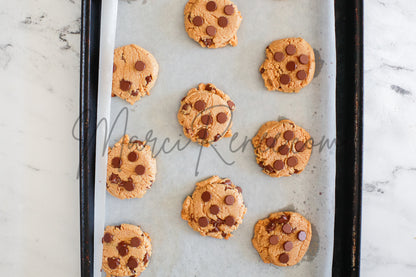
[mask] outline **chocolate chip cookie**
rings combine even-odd
[[[132,104],[139,100],[142,97],[149,94],[156,81],[158,76],[159,66],[152,54],[137,45],[133,44],[117,48],[114,52],[113,77],[112,82],[112,94]]]
[[[260,220],[256,223],[254,231],[254,236],[252,240],[253,245],[259,254],[264,263],[272,263],[278,266],[292,266],[298,263],[303,257],[307,251],[312,237],[312,231],[310,222],[301,215],[293,212],[279,212],[271,214],[267,219]]]
[[[228,0],[217,0],[213,1],[201,0],[189,0],[185,7],[184,13],[185,17],[185,27],[188,35],[203,47],[212,48],[218,48],[223,47],[229,44],[235,46],[238,44],[237,33],[242,20],[241,14],[234,3]]]
[[[289,93],[294,92],[298,92],[312,81],[315,70],[315,56],[312,48],[303,38],[288,38],[274,41],[266,48],[266,59],[260,68],[260,72],[264,80],[265,85],[268,90],[277,90]]]
[[[232,113],[235,109],[235,105],[228,95],[227,95],[212,84],[204,84],[200,83],[198,87],[191,89],[185,97],[181,101],[181,105],[177,116],[179,122],[183,127],[184,134],[193,141],[207,147],[213,142],[217,141],[224,137],[230,137],[232,134],[231,128],[232,124]]]
[[[138,226],[127,224],[123,224],[118,226],[107,226],[102,240],[103,246],[103,250],[102,269],[110,276],[138,276],[145,270],[149,263],[150,257],[152,253],[151,240],[149,235],[141,230],[142,229]]]
[[[263,172],[273,177],[290,176],[294,174],[298,174],[304,170],[309,160],[312,149],[312,140],[308,132],[302,128],[298,126],[293,122],[289,120],[282,120],[280,121],[270,121],[262,125],[257,134],[252,140],[257,162],[263,170]]]
[[[217,176],[213,176],[196,184],[196,188],[192,195],[187,197],[184,202],[181,214],[182,218],[187,221],[192,228],[203,236],[209,236],[220,239],[227,239],[232,236],[232,232],[236,230],[241,223],[246,212],[246,208],[243,201],[242,190],[240,187],[236,186],[228,178],[222,179]]]
[[[139,140],[130,141],[129,136],[127,134],[115,144],[113,148],[109,148],[108,153],[107,178],[107,191],[114,196],[121,199],[132,198],[141,198],[151,187],[155,180],[156,170],[156,161],[152,154],[150,146]]]

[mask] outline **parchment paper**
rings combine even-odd
[[[330,148],[320,141],[327,139],[331,143],[335,138],[335,34],[333,0],[234,0],[244,18],[238,34],[239,46],[219,49],[203,49],[186,34],[184,27],[183,10],[187,0],[139,0],[135,1],[120,1],[117,20],[116,47],[134,43],[150,51],[156,58],[160,66],[159,78],[150,95],[133,105],[114,97],[111,101],[111,123],[120,114],[110,140],[110,147],[123,136],[125,124],[129,135],[144,140],[152,133],[150,144],[155,146],[158,172],[153,186],[142,199],[120,200],[107,193],[105,209],[101,211],[107,225],[128,223],[140,225],[152,237],[153,253],[149,267],[141,276],[331,276],[333,241],[335,170],[335,144]],[[195,183],[212,175],[227,177],[243,188],[243,194],[248,210],[242,224],[229,241],[199,236],[180,216],[183,200],[193,192]],[[213,147],[201,149],[197,143],[191,143],[184,150],[160,151],[164,140],[168,138],[163,149],[171,149],[178,140],[182,148],[187,143],[176,117],[182,99],[190,88],[197,86],[201,82],[211,82],[228,94],[236,104],[232,130],[239,135],[233,141],[229,138],[219,140]],[[307,130],[318,145],[313,148],[311,159],[304,172],[299,175],[283,178],[273,178],[264,174],[256,163],[251,140],[264,122],[283,118],[290,119]],[[255,223],[273,212],[287,210],[299,212],[311,221],[313,228],[313,238],[308,252],[298,265],[287,268],[281,268],[262,262],[251,242]],[[274,40],[287,37],[302,37],[313,46],[317,60],[317,68],[314,80],[298,94],[289,94],[267,91],[258,70],[265,57],[264,51],[267,45]],[[238,148],[245,143],[245,148]]]

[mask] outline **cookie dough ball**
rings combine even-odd
[[[185,7],[184,13],[185,17],[185,27],[188,35],[203,47],[212,48],[218,48],[223,47],[229,44],[235,47],[238,43],[237,32],[242,21],[242,17],[235,4],[228,0],[217,0],[213,1],[201,0],[189,0]]]
[[[223,137],[229,137],[233,134],[231,130],[232,124],[232,113],[235,109],[235,105],[228,95],[227,95],[212,84],[199,84],[198,88],[191,89],[185,97],[181,101],[181,105],[177,116],[179,122],[183,127],[184,134],[193,141],[207,147],[213,142],[217,141]]]
[[[292,266],[298,263],[303,257],[307,251],[312,237],[312,231],[310,222],[301,215],[293,212],[278,212],[270,215],[267,219],[260,220],[255,224],[254,236],[252,240],[253,245],[259,254],[264,263],[272,263],[278,266]]]
[[[107,276],[138,276],[145,270],[149,263],[150,257],[152,253],[151,240],[149,235],[141,230],[142,229],[138,226],[127,224],[123,224],[118,226],[107,226],[102,240],[103,246],[103,251],[102,268],[107,274]]]
[[[115,144],[113,148],[109,148],[108,153],[107,178],[107,191],[114,196],[121,199],[142,198],[147,191],[152,185],[155,180],[156,170],[156,161],[151,152],[151,147],[143,142],[137,140],[130,142],[129,136],[127,134]]]
[[[302,128],[298,126],[293,122],[289,120],[283,120],[279,121],[270,121],[262,125],[257,134],[252,140],[257,162],[259,166],[263,168],[263,172],[273,177],[290,176],[294,174],[298,174],[304,170],[310,158],[312,149],[312,140],[308,132]]]
[[[312,81],[315,70],[315,56],[312,48],[303,38],[287,38],[272,42],[266,49],[266,59],[260,68],[260,72],[264,80],[265,86],[269,91],[276,90],[289,93],[294,92],[299,92],[299,90],[306,86]]]
[[[133,104],[142,97],[149,94],[156,81],[158,76],[159,66],[152,54],[137,45],[133,44],[117,48],[114,53],[113,75],[112,84],[112,94],[132,104]]]
[[[213,176],[196,184],[196,188],[192,195],[187,197],[184,202],[181,214],[182,218],[187,221],[192,228],[203,236],[210,236],[219,239],[227,239],[232,236],[232,232],[237,229],[242,222],[244,216],[247,210],[243,202],[242,189],[232,183],[230,179],[222,179],[217,176]]]

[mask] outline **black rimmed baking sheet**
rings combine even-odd
[[[361,168],[362,138],[362,1],[340,1],[335,1],[336,21],[337,57],[337,93],[336,97],[337,107],[337,142],[335,234],[334,240],[333,276],[358,276],[359,272],[360,219],[361,209]],[[101,1],[83,1],[82,8],[81,53],[80,140],[80,188],[81,244],[81,270],[82,276],[92,276],[93,272],[94,188],[95,153],[95,134],[97,103],[98,73],[99,40]]]

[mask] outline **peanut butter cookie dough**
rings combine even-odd
[[[312,237],[312,230],[310,222],[301,215],[293,212],[278,212],[270,215],[268,219],[259,220],[255,226],[254,235],[252,241],[253,245],[259,254],[264,263],[272,263],[278,266],[292,266],[298,263],[303,257],[307,251]]]
[[[107,274],[107,276],[139,276],[146,268],[148,266],[150,257],[152,253],[151,240],[149,235],[141,230],[142,229],[138,226],[127,224],[123,224],[118,226],[107,226],[102,240],[103,244],[103,251],[102,268]]]
[[[308,132],[302,128],[298,126],[293,122],[289,120],[283,120],[279,121],[270,121],[261,126],[257,134],[252,140],[257,162],[259,166],[263,168],[263,172],[273,177],[290,176],[294,174],[298,174],[304,170],[309,160],[312,149],[312,141]]]
[[[121,199],[132,198],[141,198],[152,185],[155,180],[156,170],[156,161],[152,154],[150,146],[138,140],[130,142],[128,134],[126,135],[112,147],[108,149],[107,182],[107,191],[114,196]]]
[[[217,0],[213,1],[201,0],[189,0],[185,7],[184,13],[185,17],[185,27],[188,35],[203,47],[212,48],[218,48],[223,47],[229,44],[235,47],[238,43],[237,32],[242,21],[242,17],[235,4],[228,0]]]
[[[204,84],[200,83],[198,87],[191,89],[185,97],[181,101],[181,106],[177,115],[179,123],[183,126],[184,134],[193,141],[207,147],[213,142],[217,141],[223,137],[229,137],[233,134],[231,130],[232,124],[232,113],[235,109],[235,105],[228,95],[227,95],[212,84]]]
[[[133,104],[142,97],[149,94],[156,81],[158,76],[159,66],[152,54],[137,45],[133,44],[117,48],[114,53],[113,75],[112,86],[112,94],[132,104]]]
[[[232,232],[236,230],[241,223],[246,212],[246,208],[243,201],[242,190],[240,187],[234,185],[229,178],[222,179],[217,176],[213,176],[196,184],[196,188],[192,195],[187,197],[184,202],[181,214],[182,218],[187,221],[192,228],[203,236],[210,236],[219,239],[227,239],[232,236]]]
[[[312,81],[315,70],[315,58],[313,49],[303,38],[288,38],[274,41],[266,48],[266,59],[260,68],[260,72],[264,80],[265,86],[269,91],[276,90],[289,93],[294,92],[298,92]]]

